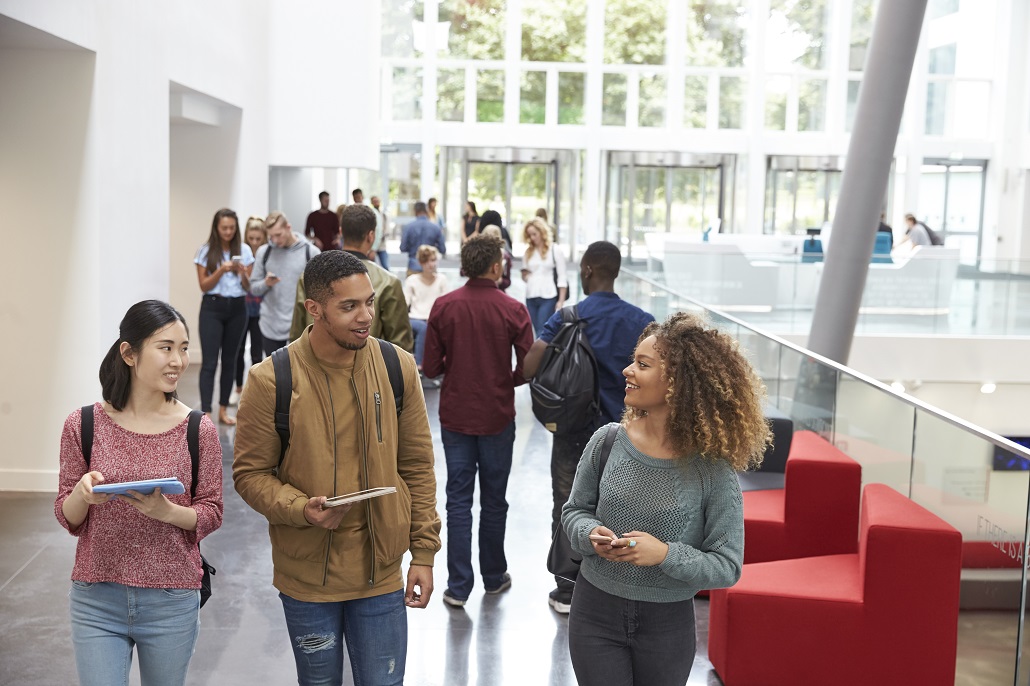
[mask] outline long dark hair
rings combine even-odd
[[[466,213],[465,216],[466,218],[477,217],[479,216],[476,207],[475,203],[473,201],[469,200],[467,204],[472,214]]]
[[[146,300],[137,303],[129,308],[120,323],[118,340],[114,343],[101,363],[99,376],[102,387],[102,398],[116,410],[121,411],[128,402],[131,390],[132,370],[123,359],[120,349],[122,342],[128,342],[132,350],[138,353],[146,340],[156,332],[177,321],[182,322],[189,336],[189,330],[183,315],[168,303],[157,300]],[[165,393],[166,401],[171,401],[177,398],[177,392]]]
[[[222,208],[215,213],[208,241],[207,270],[209,274],[214,274],[222,260],[222,241],[217,229],[222,218],[231,217],[235,223],[236,229],[233,237],[230,242],[230,256],[241,255],[241,239],[239,221],[236,213],[228,208]]]

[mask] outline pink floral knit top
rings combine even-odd
[[[115,499],[101,505],[90,505],[85,522],[73,530],[63,515],[62,505],[87,469],[81,446],[81,409],[75,411],[66,419],[61,439],[59,492],[55,504],[55,513],[58,520],[78,541],[72,579],[84,582],[115,582],[134,587],[200,589],[202,574],[198,542],[221,525],[223,511],[222,492],[222,454],[217,429],[206,415],[200,425],[198,480],[195,497],[191,496],[192,464],[187,442],[187,418],[169,431],[158,434],[139,434],[120,427],[107,414],[100,402],[94,405],[94,435],[90,468],[104,474],[106,484],[174,476],[185,485],[185,493],[166,497],[176,504],[193,508],[197,513],[196,531],[187,531],[144,515],[125,502]]]

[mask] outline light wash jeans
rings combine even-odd
[[[84,686],[120,686],[128,684],[134,645],[138,654],[142,686],[180,686],[185,684],[189,663],[194,651],[199,629],[199,589],[156,589],[131,587],[116,583],[89,583],[73,581],[70,592],[71,630],[80,684]]]
[[[343,682],[343,650],[345,641],[352,668],[353,682],[358,686],[393,686],[403,684],[406,664],[407,634],[407,620],[403,589],[387,594],[348,601],[319,603],[300,601],[280,593],[298,672],[300,686],[340,686]]]
[[[427,326],[427,321],[413,318],[410,323],[415,341],[414,355],[416,360],[417,366],[421,369],[424,355],[425,341]]]

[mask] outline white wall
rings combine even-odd
[[[332,0],[310,0],[300,3],[289,0],[270,0],[269,72],[270,118],[270,159],[272,165],[302,167],[353,167],[379,169],[380,2],[339,2]]]
[[[309,168],[283,167],[272,167],[269,171],[269,199],[270,209],[282,211],[295,232],[303,235],[307,215],[318,206],[317,191],[313,194],[313,170]],[[337,204],[344,200],[336,200]]]

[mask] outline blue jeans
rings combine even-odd
[[[72,638],[80,684],[84,686],[128,685],[134,645],[139,657],[139,666],[142,686],[168,686],[185,684],[188,667],[194,650],[199,629],[199,591],[194,589],[159,589],[131,587],[116,583],[88,583],[73,580],[69,594]]]
[[[426,320],[416,319],[411,319],[410,322],[413,333],[415,346],[414,351],[415,360],[419,368],[421,368],[423,360],[425,344],[425,336],[427,328],[427,324]]]
[[[526,303],[529,313],[535,334],[539,336],[549,318],[555,313],[555,308],[558,300],[556,296],[552,298],[527,298]]]
[[[377,253],[381,266],[385,269],[389,270],[389,256],[387,250],[378,250]]]
[[[596,588],[580,574],[575,585],[568,625],[569,651],[579,686],[609,686],[627,684],[638,686],[682,686],[687,683],[696,652],[694,599],[664,603],[627,600]]]
[[[511,468],[515,429],[513,422],[499,434],[479,436],[456,433],[441,427],[447,470],[446,496],[447,528],[448,588],[455,598],[467,599],[474,585],[474,574],[471,561],[472,515],[471,511],[477,472],[480,486],[479,547],[480,570],[485,588],[493,588],[500,585],[507,570],[504,543],[508,505],[506,498],[506,489]]]
[[[300,601],[280,593],[297,667],[298,681],[301,686],[340,686],[343,682],[343,644],[345,640],[355,686],[389,686],[403,684],[406,664],[407,634],[406,610],[403,589],[388,594],[346,601],[321,603]]]

